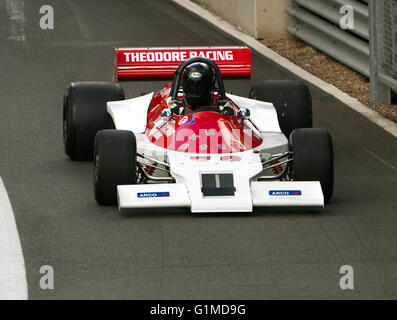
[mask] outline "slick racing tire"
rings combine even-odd
[[[112,101],[125,100],[124,90],[118,84],[102,82],[80,82],[70,84],[64,95],[63,104],[63,137],[65,152],[71,160],[80,161],[91,161],[93,157],[95,135],[100,130],[114,128],[113,122],[110,116],[107,112],[107,102]]]
[[[253,85],[250,90],[249,97],[252,99],[273,103],[277,113],[280,126],[282,133],[288,138],[293,130],[300,128],[312,128],[312,101],[310,92],[308,87],[302,81],[280,80],[266,80]]]
[[[324,197],[325,202],[328,202],[332,197],[334,185],[334,170],[333,149],[332,138],[329,132],[325,129],[311,128],[309,129],[298,129],[293,131],[290,137],[290,143],[293,154],[293,160],[290,166],[290,176],[295,181],[320,181]]]
[[[101,205],[117,205],[117,185],[128,185],[136,183],[136,140],[135,136],[131,131],[117,130],[102,130],[97,133],[95,140],[94,163],[94,188],[96,201]]]

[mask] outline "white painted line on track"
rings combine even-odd
[[[74,2],[73,0],[67,0],[67,2],[77,22],[81,32],[83,38],[88,39],[91,37],[91,33],[85,18],[81,13],[80,9],[78,7]]]
[[[26,20],[24,12],[24,0],[4,0],[6,10],[10,20],[10,35],[9,39],[25,43],[26,41],[26,36],[24,31],[25,25]]]
[[[172,0],[177,4],[208,21],[210,23],[232,36],[238,39],[264,56],[301,78],[311,83],[317,87],[333,96],[352,109],[361,114],[397,138],[397,124],[381,115],[360,102],[356,99],[350,96],[334,86],[320,79],[296,65],[287,59],[281,56],[264,45],[252,37],[238,30],[232,25],[211,13],[205,9],[189,0]]]
[[[14,215],[4,184],[0,177],[0,300],[26,300],[28,297],[27,283],[25,265],[21,245]]]
[[[392,165],[385,160],[383,159],[379,156],[375,154],[375,153],[364,147],[361,147],[374,158],[380,162],[394,171],[397,172],[397,169]]]
[[[127,46],[131,45],[131,42],[125,41],[111,41],[113,40],[108,41],[84,40],[78,41],[80,40],[69,40],[71,41],[65,40],[67,41],[54,41],[46,43],[45,44],[49,46],[56,47],[80,47],[78,48],[85,47],[104,47],[123,46]]]

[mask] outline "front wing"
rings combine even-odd
[[[168,208],[183,207],[190,208],[192,212],[252,212],[254,207],[313,207],[324,208],[324,199],[320,183],[316,181],[312,182],[301,181],[297,182],[283,181],[256,181],[250,183],[251,193],[251,199],[243,199],[250,202],[251,206],[236,209],[232,207],[228,207],[227,203],[234,198],[239,196],[237,189],[235,196],[214,196],[194,195],[195,201],[203,202],[199,205],[192,206],[192,195],[190,195],[187,187],[184,183],[166,184],[124,185],[117,186],[118,192],[119,210],[122,212],[127,212],[134,209],[153,208]]]

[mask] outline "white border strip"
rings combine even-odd
[[[243,42],[247,45],[299,77],[311,83],[317,87],[333,96],[349,107],[358,112],[397,138],[397,124],[381,115],[360,102],[356,99],[350,96],[334,86],[322,80],[289,61],[289,60],[281,56],[250,36],[238,30],[232,25],[211,13],[200,6],[188,0],[173,0],[174,2],[195,14],[203,18],[215,26],[227,33]]]
[[[27,300],[28,296],[26,273],[24,260],[21,245],[14,215],[8,195],[1,177],[0,178],[0,300]]]
[[[26,41],[26,36],[24,31],[26,20],[24,13],[24,0],[4,0],[6,10],[9,17],[10,31],[10,35],[9,39],[25,43]]]

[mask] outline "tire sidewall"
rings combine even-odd
[[[330,133],[324,129],[312,128],[310,129],[298,129],[293,131],[290,137],[290,143],[293,154],[293,160],[290,166],[290,176],[295,181],[320,181],[323,192],[325,201],[328,202],[332,196],[334,185],[334,171],[333,148],[332,139]]]
[[[288,139],[293,130],[301,128],[312,128],[313,124],[312,107],[312,100],[309,88],[302,81],[282,80],[267,80],[256,83],[252,86],[249,93],[249,97],[253,99],[265,102],[272,103],[276,110],[281,131]]]
[[[65,152],[71,160],[80,161],[89,161],[93,160],[94,146],[95,136],[98,131],[104,129],[109,129],[114,127],[113,121],[107,111],[107,101],[117,101],[125,99],[124,90],[117,84],[111,83],[81,82],[79,83],[72,83],[67,89],[64,95],[63,104],[63,139]]]
[[[128,185],[136,183],[136,140],[135,136],[131,131],[117,130],[100,130],[96,136],[95,141],[94,164],[93,169],[94,187],[95,197],[98,203],[102,205],[117,205],[117,185]]]

